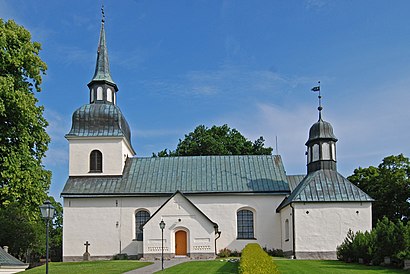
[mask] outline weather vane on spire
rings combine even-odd
[[[105,16],[104,9],[104,5],[103,3],[101,8],[102,16],[102,22],[105,22]]]
[[[321,102],[321,98],[322,98],[321,94],[320,85],[320,81],[318,81],[318,86],[313,87],[311,90],[315,92],[318,92],[318,96],[319,104],[318,108],[319,114],[319,119],[321,119],[321,112],[323,108]]]

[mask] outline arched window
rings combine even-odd
[[[98,87],[97,90],[97,100],[103,100],[103,89],[102,87]]]
[[[150,213],[148,211],[144,210],[139,210],[141,211],[137,211],[135,215],[136,234],[136,240],[138,241],[142,241],[143,239],[143,232],[142,227],[147,221],[150,217]]]
[[[107,88],[107,101],[112,102],[112,90],[109,88]]]
[[[285,221],[285,241],[289,241],[290,231],[289,225],[289,221],[287,218]]]
[[[93,150],[90,154],[90,172],[93,172],[98,173],[102,172],[102,153],[98,150]]]
[[[326,142],[322,144],[322,159],[325,160],[331,160],[331,155],[330,144]]]
[[[253,212],[249,210],[243,209],[245,210],[239,210],[237,213],[237,238],[240,239],[254,239],[254,223]]]

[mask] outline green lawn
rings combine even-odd
[[[329,274],[336,273],[334,274],[355,273],[363,274],[394,273],[410,273],[403,270],[381,267],[360,265],[361,264],[349,264],[338,261],[303,260],[274,259],[280,272],[285,274],[296,273],[308,274],[317,273],[317,274],[324,273]],[[156,273],[189,273],[202,274],[225,273],[238,273],[238,269],[239,263],[232,263],[227,261],[216,260],[212,261],[192,261],[180,264]]]
[[[203,274],[201,273],[207,274],[211,274],[216,273],[220,274],[225,273],[238,273],[238,269],[239,263],[237,262],[229,262],[225,260],[210,260],[206,261],[192,261],[183,263],[169,268],[155,273],[184,273],[184,274],[188,273]]]
[[[308,260],[293,260],[275,259],[275,263],[276,263],[280,272],[285,274],[288,273],[304,273],[308,274],[313,273],[341,273],[358,273],[363,274],[370,273],[410,273],[403,270],[387,268],[383,267],[369,266],[351,263],[346,263],[339,261]]]
[[[53,262],[49,263],[49,273],[56,274],[94,274],[98,273],[105,274],[119,274],[135,269],[151,264],[152,263],[146,262],[140,262],[133,260],[114,260],[112,261],[101,261],[79,262]],[[45,274],[45,265],[25,271],[24,273],[31,274]]]
[[[403,270],[380,267],[360,265],[361,264],[348,264],[338,261],[302,260],[294,260],[280,259],[274,258],[275,262],[278,266],[279,271],[284,274],[297,273],[307,274],[316,273],[336,274],[353,273],[365,274],[368,273],[372,274],[385,273],[410,273]],[[53,274],[64,274],[68,273],[83,274],[92,274],[96,273],[107,274],[118,274],[145,266],[151,264],[148,262],[142,262],[130,260],[121,260],[117,261],[102,261],[82,262],[60,263],[49,263],[49,272]],[[239,262],[231,262],[224,260],[217,259],[208,261],[189,261],[164,270],[156,273],[184,273],[207,274],[238,273]],[[41,274],[45,273],[45,264],[43,266],[31,269],[23,273],[32,274]]]

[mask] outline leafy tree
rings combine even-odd
[[[18,204],[12,204],[14,205],[0,210],[0,225],[1,229],[0,238],[0,242],[1,246],[9,246],[9,252],[18,258],[24,261],[29,262],[35,261],[38,256],[37,254],[45,254],[45,226],[40,217],[32,218],[31,213],[18,206]],[[40,216],[39,209],[38,210],[38,215]]]
[[[359,168],[354,170],[354,174],[348,177],[349,180],[371,196],[375,200],[372,207],[373,213],[373,226],[385,216],[391,220],[396,221],[401,219],[406,220],[410,215],[410,205],[409,201],[410,193],[410,160],[401,154],[396,156],[389,156],[384,158],[381,164],[377,167]]]
[[[6,22],[0,18],[0,224],[1,229],[0,238],[0,245],[10,245],[12,253],[21,257],[29,251],[40,246],[44,233],[42,226],[38,207],[46,200],[50,182],[51,173],[44,169],[42,161],[48,146],[50,139],[45,129],[48,124],[43,115],[43,107],[37,105],[38,101],[35,96],[35,92],[41,91],[42,76],[47,68],[46,64],[40,59],[39,54],[41,47],[39,43],[31,41],[31,34],[23,27],[18,25],[12,19]]]
[[[193,156],[216,155],[270,155],[273,149],[270,147],[264,147],[264,140],[262,136],[253,142],[244,137],[240,132],[235,129],[232,129],[226,124],[222,126],[213,126],[209,129],[203,125],[199,125],[193,132],[186,134],[184,140],[180,139],[175,151],[171,151],[166,149],[157,153],[158,154],[153,153],[153,157],[182,156]]]
[[[50,256],[51,260],[55,262],[58,261],[62,261],[62,246],[63,218],[63,206],[52,197],[49,197],[49,199],[52,204],[55,208],[55,219],[54,217],[52,226],[50,223],[50,229],[51,227],[50,234]]]

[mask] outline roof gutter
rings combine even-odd
[[[292,239],[293,237],[292,242],[292,247],[293,259],[296,259],[296,253],[295,248],[296,250],[295,246],[296,248],[295,239],[295,210],[291,202],[290,204],[289,204],[292,209]]]
[[[221,235],[221,231],[218,230],[218,227],[215,228],[216,230],[215,234],[219,235],[215,238],[215,245],[214,243],[215,249],[215,255],[219,254],[217,252],[217,245],[216,243],[218,239],[219,239]]]

